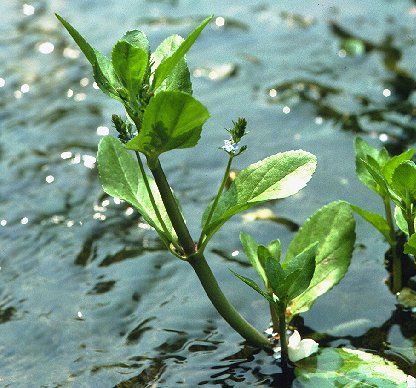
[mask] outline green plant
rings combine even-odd
[[[294,237],[287,250],[285,259],[281,262],[281,245],[279,240],[273,241],[266,246],[260,245],[249,235],[242,233],[240,238],[245,251],[250,261],[265,285],[265,291],[253,280],[233,272],[237,277],[251,287],[269,301],[275,330],[280,336],[283,362],[287,359],[288,353],[286,334],[286,321],[292,319],[294,315],[307,311],[318,297],[328,291],[342,279],[348,270],[355,242],[355,224],[350,205],[342,201],[338,201],[329,204],[320,209],[308,220]]]
[[[199,241],[195,243],[188,229],[176,198],[167,180],[159,159],[160,155],[173,149],[188,148],[196,145],[200,137],[203,125],[209,116],[207,109],[192,94],[192,85],[185,55],[212,17],[206,18],[185,40],[176,34],[167,38],[151,53],[146,36],[139,30],[128,31],[113,48],[111,60],[94,48],[65,20],[56,15],[78,45],[92,66],[95,80],[104,93],[122,103],[127,113],[126,119],[113,114],[113,123],[119,134],[117,139],[108,135],[102,139],[98,147],[98,161],[99,177],[105,192],[126,201],[136,208],[147,222],[154,228],[170,252],[192,266],[214,306],[229,324],[250,343],[259,346],[271,346],[267,338],[245,321],[224,296],[204,256],[205,248],[212,237],[230,217],[251,207],[268,201],[287,197],[296,193],[306,185],[316,168],[316,158],[311,154],[301,150],[278,153],[249,166],[240,172],[228,190],[224,191],[233,159],[241,154],[247,147],[238,144],[246,132],[246,119],[238,119],[229,131],[230,139],[225,141],[222,148],[228,156],[227,167],[216,196],[204,213]],[[142,160],[144,155],[152,177],[147,175]]]
[[[363,184],[380,196],[385,210],[385,216],[365,210],[357,206],[353,206],[354,210],[377,229],[384,237],[391,247],[393,259],[393,292],[399,292],[402,288],[402,259],[403,253],[416,254],[415,220],[416,212],[416,166],[412,159],[415,151],[410,149],[397,156],[390,156],[385,148],[378,150],[360,138],[355,140],[356,170],[357,175]],[[404,251],[399,251],[396,236],[396,229],[395,224],[409,237],[404,246]],[[391,202],[396,205],[393,216]]]

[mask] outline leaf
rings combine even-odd
[[[396,224],[399,228],[401,230],[406,234],[409,235],[408,226],[407,222],[400,207],[399,206],[395,206],[394,215],[394,219],[395,217]]]
[[[202,31],[210,21],[213,17],[211,16],[205,19],[180,45],[172,54],[163,60],[157,68],[154,74],[153,86],[153,90],[157,90],[159,86],[161,86],[162,82],[166,79],[176,66],[189,50],[196,40]]]
[[[285,285],[288,301],[292,300],[303,293],[309,286],[314,275],[316,264],[315,259],[318,246],[318,242],[314,242],[297,255],[289,260],[285,260],[282,265],[286,277],[285,281]]]
[[[416,166],[414,162],[410,161],[407,161],[400,164],[394,171],[392,176],[391,187],[396,194],[400,196],[403,201],[408,204],[413,203],[416,199]]]
[[[364,163],[370,155],[377,163],[380,169],[388,161],[389,157],[387,152],[384,148],[380,151],[370,145],[358,136],[355,140],[355,147],[356,169],[356,173],[361,182],[365,185],[370,189],[378,193],[377,189],[377,185],[372,176],[368,171]]]
[[[279,299],[279,301],[286,301],[287,295],[285,281],[286,274],[284,272],[280,263],[271,257],[267,257],[265,260],[265,270],[269,285],[272,289],[274,293]]]
[[[137,209],[145,220],[158,231],[158,233],[164,235],[162,229],[153,208],[137,163],[127,150],[125,149],[120,141],[110,136],[106,136],[101,139],[98,148],[98,152],[97,156],[100,181],[105,192],[110,195],[122,199],[126,201]],[[165,209],[159,192],[155,183],[152,178],[148,177],[149,184],[159,210],[170,234],[176,236]],[[169,236],[165,236],[168,241],[170,240]]]
[[[317,354],[301,360],[295,363],[295,372],[296,378],[292,386],[314,388],[345,387],[379,387],[388,388],[401,387],[406,388],[407,384],[408,376],[393,363],[373,354],[357,350],[345,348],[323,348]]]
[[[382,170],[383,170],[383,174],[388,183],[391,184],[393,174],[395,170],[401,163],[412,159],[413,156],[415,151],[414,149],[409,149],[401,154],[393,157],[389,159],[383,167]]]
[[[355,222],[351,207],[347,202],[341,201],[335,201],[323,207],[310,217],[295,236],[289,245],[285,261],[290,261],[307,247],[311,244],[317,241],[319,245],[316,256],[316,266],[313,278],[307,290],[291,302],[290,308],[293,315],[309,310],[316,298],[328,291],[342,279],[348,270],[354,246],[355,238]]]
[[[86,57],[92,66],[94,71],[94,78],[101,90],[112,98],[122,101],[117,92],[117,89],[122,87],[115,74],[111,64],[108,58],[90,45],[74,27],[58,14],[55,14],[58,19],[63,25],[69,33]]]
[[[115,72],[124,86],[126,87],[129,92],[131,99],[134,101],[138,94],[145,74],[147,70],[149,55],[149,44],[145,35],[140,31],[135,30],[131,31],[128,31],[114,47],[112,53],[112,63]]]
[[[207,109],[198,101],[190,95],[182,92],[174,91],[164,91],[159,93],[151,99],[145,111],[141,130],[137,136],[127,143],[127,148],[137,150],[143,152],[149,159],[156,159],[161,153],[178,148],[188,148],[196,145],[200,137],[202,126],[209,117]]]
[[[190,73],[187,65],[185,56],[179,60],[177,64],[170,72],[166,78],[155,91],[155,93],[165,90],[173,90],[182,91],[192,95],[192,84],[190,78]],[[152,68],[156,69],[162,61],[171,56],[179,47],[184,40],[180,35],[172,35],[164,40],[156,49],[152,55],[152,60],[154,63]]]
[[[257,283],[252,280],[251,279],[238,274],[232,270],[230,268],[230,270],[233,274],[235,276],[239,279],[245,283],[261,295],[270,302],[273,303],[274,303],[273,298],[261,289],[257,284]]]
[[[352,209],[358,214],[375,227],[384,237],[389,243],[393,243],[393,242],[390,236],[390,229],[388,224],[386,220],[380,215],[363,209],[357,206],[353,205],[351,205]]]
[[[381,167],[380,167],[375,159],[368,155],[367,159],[362,161],[366,169],[373,179],[375,185],[374,187],[374,191],[379,194],[383,198],[387,196],[389,192],[388,185],[386,180],[382,173]]]
[[[240,235],[240,240],[242,244],[244,250],[251,264],[256,271],[262,279],[267,286],[267,278],[264,269],[259,260],[257,255],[258,245],[254,238],[247,233],[241,232]]]
[[[277,260],[275,261],[280,261],[281,253],[281,243],[279,239],[271,241],[268,245],[267,248],[271,255],[273,259]]]
[[[411,235],[406,243],[405,242],[404,249],[404,253],[409,254],[416,256],[416,233]]]
[[[210,209],[211,205],[205,210],[203,217],[204,232],[209,236],[216,232],[226,221],[234,215],[258,204],[271,200],[285,198],[296,193],[304,187],[311,178],[316,168],[316,156],[302,150],[296,151],[290,151],[276,154],[251,165],[240,172],[227,191],[223,192],[219,199],[217,206],[213,214],[209,225],[205,225]]]

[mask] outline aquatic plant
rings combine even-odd
[[[416,236],[415,232],[416,202],[416,165],[412,160],[415,150],[411,149],[392,157],[385,148],[378,150],[360,138],[357,138],[355,142],[356,168],[357,175],[361,182],[381,197],[385,212],[384,217],[379,214],[368,211],[357,206],[352,206],[355,211],[378,230],[384,237],[391,247],[393,266],[392,274],[393,278],[392,291],[396,293],[402,290],[403,284],[402,262],[404,254],[416,255]],[[407,235],[408,239],[403,248],[397,243],[396,226]],[[395,206],[393,216],[392,207],[392,201]]]
[[[199,141],[203,125],[209,117],[208,111],[192,94],[192,85],[185,55],[212,18],[206,18],[185,40],[177,35],[167,37],[152,54],[146,36],[139,30],[128,31],[114,46],[111,60],[94,48],[65,20],[57,15],[93,67],[94,78],[101,91],[122,104],[126,111],[126,118],[115,115],[111,118],[119,137],[106,136],[99,142],[97,159],[100,180],[105,193],[124,200],[136,208],[144,219],[152,226],[169,251],[175,256],[191,265],[213,305],[227,322],[252,345],[271,348],[271,342],[243,318],[225,297],[205,258],[205,248],[214,235],[231,217],[252,207],[268,201],[289,197],[306,186],[316,168],[316,156],[302,150],[282,152],[268,157],[243,169],[226,189],[233,160],[243,154],[247,147],[239,145],[246,134],[247,121],[240,117],[228,131],[229,137],[220,148],[229,156],[225,171],[216,195],[203,214],[199,239],[196,243],[191,235],[178,202],[169,184],[159,158],[162,153],[177,149],[194,147]],[[357,377],[357,359],[363,361],[367,354],[363,356],[347,349],[320,352],[314,356],[306,358],[303,366],[301,358],[309,356],[316,351],[316,344],[310,340],[302,340],[294,331],[288,345],[286,337],[289,322],[296,315],[309,309],[317,298],[339,282],[348,269],[355,239],[354,222],[350,205],[342,200],[325,206],[308,219],[289,245],[284,261],[280,262],[281,248],[278,239],[267,246],[260,245],[250,236],[242,234],[241,240],[249,259],[265,284],[265,292],[253,281],[240,275],[234,274],[265,297],[270,304],[273,324],[277,330],[282,349],[281,356],[285,362],[289,355],[296,365],[295,373],[305,380],[325,378],[367,381],[376,378],[403,382],[407,377],[392,365],[383,366],[391,376],[382,376],[369,369],[362,376],[361,367]],[[332,359],[340,359],[334,372]],[[151,175],[147,176],[143,156]],[[324,366],[314,369],[310,362]]]

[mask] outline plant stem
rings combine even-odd
[[[286,318],[285,316],[286,306],[285,304],[280,302],[277,305],[279,321],[279,331],[281,347],[281,359],[282,367],[285,368],[287,367],[288,359],[288,348],[286,330]]]
[[[391,205],[389,197],[383,199],[385,209],[386,219],[389,227],[389,231],[391,243],[390,242],[393,260],[393,269],[392,274],[393,282],[392,289],[393,293],[399,292],[402,288],[402,267],[401,258],[397,254],[397,245],[394,226],[393,222]]]
[[[241,316],[237,311],[229,302],[223,293],[203,254],[199,252],[189,259],[189,262],[195,271],[206,293],[214,306],[219,313],[230,325],[237,332],[252,345],[262,347],[270,347],[271,345],[267,338],[258,331]]]
[[[144,169],[143,163],[140,156],[139,152],[135,152],[137,158],[141,174],[147,191],[153,208],[157,218],[161,226],[164,233],[168,236],[169,240],[169,242],[173,244],[178,251],[180,251],[180,248],[171,234],[168,230],[164,221],[163,220],[159,210],[156,204],[146,173]]]
[[[279,332],[279,317],[274,306],[271,302],[269,302],[269,306],[270,310],[271,319],[273,331],[274,333]]]
[[[243,318],[227,300],[219,286],[205,258],[201,252],[195,253],[195,245],[186,226],[170,187],[159,161],[160,160],[156,160],[148,161],[149,167],[153,175],[169,217],[176,232],[179,240],[187,256],[189,262],[195,271],[204,289],[214,306],[223,318],[244,338],[252,345],[264,347],[270,347],[269,341]]]
[[[222,193],[224,189],[226,183],[229,177],[229,173],[231,168],[232,161],[234,157],[234,155],[230,155],[229,158],[224,175],[216,196],[212,205],[209,213],[207,218],[205,222],[197,245],[199,249],[202,244],[205,236],[206,236],[204,232],[205,227],[208,226],[211,220],[219,200],[220,196]]]
[[[178,239],[186,255],[189,256],[195,253],[195,245],[183,218],[168,182],[158,159],[150,161],[152,163],[147,162],[152,173],[169,217],[173,227],[178,237]]]
[[[414,222],[413,218],[411,204],[406,210],[406,220],[408,227],[409,236],[413,235],[415,233]]]

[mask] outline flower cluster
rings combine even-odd
[[[234,125],[232,129],[225,129],[231,134],[231,138],[227,140],[224,140],[224,144],[221,148],[231,155],[235,156],[239,155],[246,150],[247,146],[243,146],[240,148],[238,144],[241,140],[241,138],[247,134],[246,130],[247,122],[245,118],[238,118],[237,122],[232,121]]]
[[[124,121],[121,117],[113,113],[112,117],[112,121],[115,128],[119,134],[118,138],[119,138],[121,142],[126,143],[134,136],[133,126],[128,122]]]

